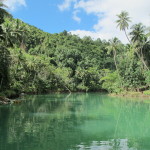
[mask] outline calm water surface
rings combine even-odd
[[[81,94],[54,94],[48,95],[28,96],[22,97],[26,100],[22,104],[6,106],[0,106],[0,150],[150,150],[150,104],[148,100],[144,101],[135,101],[116,98],[109,97],[98,93]]]

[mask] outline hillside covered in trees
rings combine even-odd
[[[14,19],[4,8],[5,6],[0,2],[1,9],[0,7],[0,93],[8,96],[23,93],[39,93],[60,92],[65,91],[69,92],[84,91],[102,91],[104,90],[110,92],[133,91],[148,90],[150,85],[150,41],[149,37],[150,31],[149,27],[145,27],[141,23],[133,25],[129,34],[125,30],[129,28],[130,19],[127,12],[122,12],[118,16],[116,23],[121,30],[124,31],[130,44],[122,44],[120,40],[116,38],[106,41],[101,39],[93,40],[89,37],[80,38],[65,31],[61,33],[52,34],[44,32],[36,27],[27,24],[18,19]]]

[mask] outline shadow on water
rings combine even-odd
[[[87,149],[94,150],[149,150],[150,146],[149,142],[150,138],[150,104],[140,101],[123,100],[118,98],[114,98],[104,95],[97,93],[81,94],[83,93],[70,94],[72,95],[62,94],[41,95],[35,96],[26,96],[21,99],[26,99],[25,103],[19,105],[3,106],[0,107],[0,150],[83,150]]]

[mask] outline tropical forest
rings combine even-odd
[[[3,4],[1,2],[0,15],[1,13],[0,28],[0,41],[1,39],[0,48],[1,46],[0,53],[0,92],[5,95],[13,95],[23,93],[32,93],[36,94],[40,93],[59,92],[73,92],[82,91],[86,92],[91,91],[104,91],[111,92],[132,91],[143,91],[149,89],[150,81],[150,42],[149,35],[150,31],[149,27],[146,27],[141,23],[136,24],[131,27],[131,32],[127,35],[127,30],[131,21],[128,12],[124,11],[117,15],[116,26],[125,33],[126,36],[129,41],[129,44],[123,44],[118,38],[114,37],[108,41],[99,39],[93,40],[89,37],[80,38],[65,31],[54,34],[47,33],[33,26],[27,24],[18,19],[14,19],[4,8]]]
[[[115,22],[118,32],[123,33],[128,43],[122,42],[119,38],[115,37],[108,40],[99,38],[95,39],[89,36],[80,37],[66,30],[58,33],[52,33],[46,32],[39,28],[14,17],[9,10],[9,7],[2,1],[0,1],[0,150],[49,150],[83,150],[87,149],[96,150],[116,150],[130,149],[138,150],[142,149],[148,150],[150,147],[146,140],[150,138],[148,133],[150,133],[149,125],[150,123],[149,104],[148,100],[143,101],[143,97],[149,99],[150,93],[150,26],[146,26],[140,22],[132,25],[132,17],[128,11],[124,10],[117,14]],[[136,99],[130,102],[132,96]],[[122,100],[122,97],[127,97],[127,100]]]

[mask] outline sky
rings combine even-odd
[[[124,33],[117,28],[117,24],[114,22],[118,19],[116,15],[123,11],[127,11],[132,21],[130,24],[130,28],[134,24],[142,22],[146,26],[150,26],[150,0],[3,0],[8,7],[12,15],[16,18],[18,18],[27,23],[35,26],[47,32],[52,33],[58,33],[66,30],[81,37],[81,38],[85,36],[91,36],[93,40],[99,38],[108,40],[114,37],[118,37],[122,42],[126,43],[127,41],[126,37],[125,37]]]

